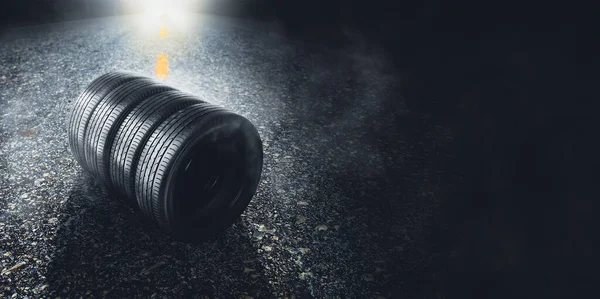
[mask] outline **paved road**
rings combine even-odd
[[[444,154],[444,145],[452,139],[451,133],[404,108],[401,97],[402,81],[388,72],[385,54],[364,50],[359,39],[341,48],[309,47],[287,40],[275,25],[200,15],[181,30],[175,22],[164,21],[167,32],[161,37],[156,26],[142,27],[136,17],[117,17],[13,29],[0,33],[0,270],[0,297],[100,297],[115,298],[146,297],[227,298],[311,297],[326,298],[388,298],[435,297],[441,290],[436,281],[441,276],[440,253],[429,241],[434,215],[449,189],[441,165],[451,159]],[[155,77],[157,57],[162,53],[168,56],[167,83],[244,115],[256,125],[262,137],[266,154],[263,178],[256,196],[239,221],[218,239],[198,245],[180,244],[143,225],[138,216],[115,200],[108,198],[105,190],[78,166],[67,148],[65,120],[70,103],[93,78],[111,70],[129,70]]]

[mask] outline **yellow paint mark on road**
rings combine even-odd
[[[161,78],[166,78],[168,75],[169,68],[168,63],[168,55],[164,53],[160,53],[157,57],[156,64],[156,69],[155,71],[156,77]]]
[[[161,38],[165,38],[168,34],[167,28],[165,26],[161,26],[159,31],[159,35]]]

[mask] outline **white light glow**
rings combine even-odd
[[[195,0],[123,0],[123,10],[129,12],[140,13],[139,24],[143,31],[152,32],[156,32],[161,26],[167,26],[169,30],[184,31],[190,28],[197,18],[196,12],[202,11],[203,1]]]

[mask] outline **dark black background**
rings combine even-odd
[[[592,202],[599,197],[595,189],[597,144],[596,106],[587,92],[591,90],[592,82],[582,70],[590,67],[596,59],[584,56],[585,47],[576,40],[583,37],[583,15],[575,14],[575,6],[569,2],[480,1],[470,0],[447,1],[435,0],[413,1],[319,1],[232,0],[223,2],[236,3],[236,10],[214,8],[210,12],[277,22],[282,25],[286,34],[308,46],[326,44],[334,48],[350,41],[346,31],[359,32],[373,49],[384,49],[393,59],[389,62],[408,84],[402,93],[411,109],[453,129],[457,137],[453,145],[457,160],[446,170],[464,177],[453,195],[444,202],[430,238],[431,245],[456,254],[453,263],[442,260],[432,265],[446,269],[440,280],[450,297],[576,297],[591,289],[592,265]],[[118,14],[115,2],[107,1],[60,0],[56,1],[23,0],[3,2],[0,26],[24,25]],[[389,107],[394,110],[394,101],[390,100]]]

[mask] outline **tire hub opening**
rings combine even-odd
[[[188,225],[196,226],[208,223],[209,219],[216,219],[229,208],[235,204],[243,186],[244,162],[241,150],[243,146],[232,136],[228,138],[223,138],[207,143],[202,142],[194,146],[186,160],[185,167],[177,176],[175,193],[176,209],[177,217]]]

